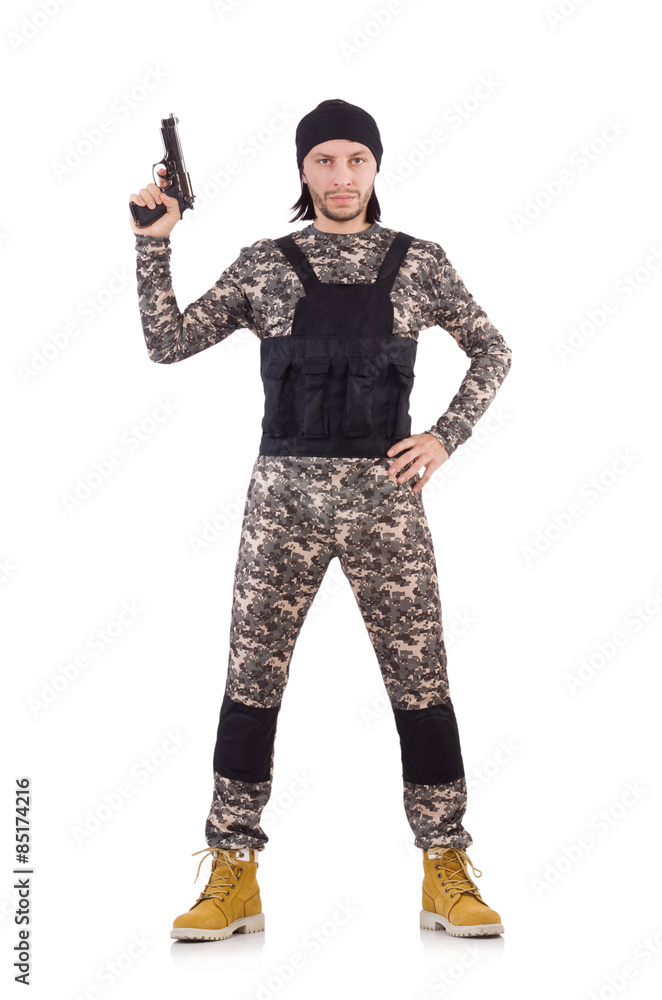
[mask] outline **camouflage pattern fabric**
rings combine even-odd
[[[337,557],[350,583],[368,631],[394,711],[404,714],[451,705],[448,682],[435,557],[421,495],[411,491],[414,480],[401,484],[388,474],[390,459],[257,456],[249,486],[236,567],[226,694],[237,702],[265,709],[281,704],[294,643],[330,560]],[[236,330],[249,329],[260,339],[290,335],[296,302],[305,293],[300,281],[273,239],[264,238],[241,248],[239,255],[205,294],[181,311],[176,302],[170,272],[170,239],[136,235],[138,293],[141,320],[149,357],[154,363],[176,363],[216,344]],[[471,361],[454,398],[430,430],[451,455],[468,437],[494,397],[511,366],[511,352],[503,338],[473,298],[437,242],[414,239],[390,291],[394,310],[393,336],[418,338],[420,331],[437,325],[449,333]],[[292,233],[322,282],[373,282],[397,230],[378,226],[363,234]],[[467,848],[473,842],[462,821],[466,807],[466,778],[426,783],[405,780],[403,770],[403,802],[417,847],[448,846]],[[205,832],[209,846],[264,848],[268,840],[259,818],[271,794],[271,781],[243,782],[217,774]],[[459,754],[459,744],[446,743],[446,749]]]
[[[450,702],[435,553],[421,494],[411,492],[418,476],[403,484],[388,474],[389,458],[319,458],[307,456],[257,456],[252,472],[245,505],[235,574],[226,693],[235,700],[260,708],[279,706],[288,680],[289,664],[300,629],[331,560],[337,557],[352,589],[372,643],[392,708],[414,711]],[[212,805],[205,828],[209,846],[265,848],[268,838],[258,821],[271,793],[271,780],[252,783],[232,780],[216,773]],[[466,783],[464,777],[442,784],[403,783],[404,808],[418,848],[437,845],[469,847],[473,840],[461,823],[466,807]]]
[[[180,312],[173,290],[170,271],[171,239],[136,235],[138,296],[142,325],[150,360],[159,363],[176,363],[220,342],[235,330],[250,329],[259,339],[290,334],[296,301],[304,294],[303,286],[273,239],[264,237],[241,249],[237,259],[223,271],[212,288]],[[448,331],[471,362],[455,396],[439,419],[428,430],[444,445],[449,455],[471,435],[474,425],[486,410],[511,367],[511,351],[482,308],[477,304],[438,243],[415,238],[405,257],[390,294],[394,309],[393,335],[417,338],[420,331],[437,325]],[[321,282],[373,282],[397,230],[379,226],[369,233],[304,235],[294,229],[293,238],[308,258]]]

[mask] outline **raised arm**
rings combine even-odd
[[[242,275],[251,273],[246,258],[250,248],[243,248],[237,260],[225,270],[212,288],[180,312],[173,289],[170,268],[170,234],[181,217],[177,199],[166,195],[164,189],[170,181],[163,166],[158,171],[159,184],[149,183],[137,193],[131,194],[129,201],[154,209],[157,203],[165,204],[166,213],[146,227],[139,227],[129,212],[130,225],[136,237],[138,294],[140,315],[149,358],[156,363],[175,363],[214,345],[237,329],[247,328],[258,334],[251,308],[241,284]]]
[[[511,366],[512,354],[504,339],[472,296],[440,247],[440,271],[436,312],[437,324],[450,333],[458,344],[471,360],[470,364],[457,392],[440,418],[429,430],[444,446],[449,455],[471,435],[474,426],[492,401]]]
[[[201,297],[180,312],[173,289],[170,268],[170,238],[136,235],[138,300],[141,320],[149,357],[153,362],[169,364],[180,361],[217,343],[237,329],[246,328],[258,333],[250,304],[239,282],[245,265],[243,249],[236,261],[225,270],[213,286]]]

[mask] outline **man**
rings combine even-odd
[[[421,926],[463,936],[498,934],[504,930],[498,913],[486,905],[468,872],[470,836],[462,822],[466,807],[466,783],[456,719],[449,692],[435,556],[421,495],[424,484],[470,434],[511,367],[511,350],[459,278],[440,245],[381,226],[374,182],[383,151],[375,118],[343,100],[324,101],[298,123],[295,142],[302,190],[294,218],[314,219],[313,224],[275,240],[265,237],[246,247],[207,293],[180,313],[171,285],[169,233],[180,217],[177,201],[163,193],[166,177],[130,196],[139,205],[165,204],[168,213],[144,230],[135,226],[140,314],[149,356],[156,363],[176,363],[214,345],[239,328],[249,328],[259,337],[265,406],[260,447],[249,482],[235,573],[228,670],[215,750],[213,800],[206,824],[207,848],[197,852],[212,858],[210,879],[192,909],[176,918],[171,937],[202,941],[265,928],[256,874],[258,853],[268,842],[259,820],[271,792],[276,726],[295,641],[331,558],[337,556],[351,586],[372,641],[393,711],[401,745],[404,808],[424,865]],[[419,330],[438,325],[448,330],[472,362],[448,409],[429,430],[413,434],[408,410]]]

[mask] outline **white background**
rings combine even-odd
[[[25,774],[33,784],[32,997],[315,997],[347,996],[573,998],[649,997],[662,971],[659,893],[655,887],[660,810],[657,676],[662,592],[659,522],[659,301],[662,236],[659,191],[659,43],[650,2],[432,2],[371,3],[231,2],[5,3],[2,14],[3,158],[0,257],[4,287],[1,584],[5,691],[0,886],[2,978],[13,977],[13,786]],[[147,357],[138,310],[128,196],[151,179],[151,165],[161,154],[160,119],[175,112],[197,202],[173,234],[173,279],[180,309],[204,293],[247,244],[291,231],[289,208],[299,195],[294,139],[295,123],[320,101],[334,96],[361,105],[377,118],[385,151],[376,185],[384,224],[439,243],[513,351],[512,371],[472,437],[425,486],[424,502],[436,549],[453,695],[469,784],[468,828],[482,893],[506,924],[503,937],[473,942],[419,929],[422,860],[404,816],[398,739],[374,653],[347,581],[334,560],[297,643],[280,717],[273,795],[262,821],[270,840],[258,868],[267,932],[192,947],[170,941],[171,920],[193,904],[207,873],[192,885],[212,790],[212,754],[226,673],[232,584],[245,493],[260,438],[259,340],[245,330],[178,365],[156,366]],[[414,431],[426,429],[445,411],[469,363],[450,336],[436,327],[421,334],[412,410]],[[125,461],[71,510],[65,498],[118,448]],[[104,119],[112,126],[89,151],[82,142]],[[214,522],[216,535],[196,554],[191,542]],[[173,404],[167,420],[150,421],[159,399]],[[89,642],[98,629],[114,637],[98,653]],[[224,187],[217,181],[231,159],[241,167]],[[123,604],[136,608],[130,625],[116,626]]]

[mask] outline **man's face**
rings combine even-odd
[[[312,148],[304,159],[302,167],[302,180],[306,182],[317,213],[335,221],[349,221],[364,214],[367,203],[372,193],[377,166],[374,156],[364,144],[344,139],[337,139],[322,143]]]

